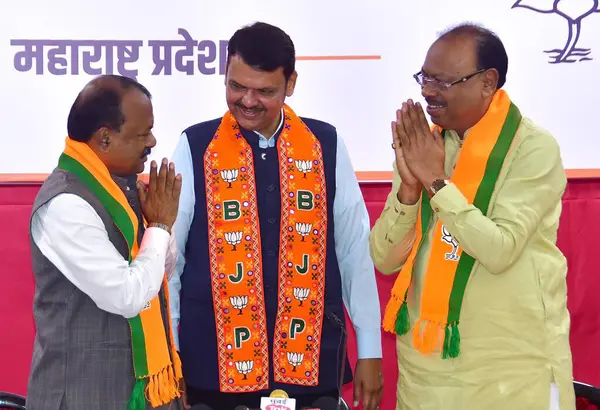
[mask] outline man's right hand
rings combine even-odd
[[[397,121],[392,122],[392,133],[395,156],[396,167],[401,179],[401,186],[397,195],[400,202],[406,205],[412,205],[418,202],[421,192],[421,184],[408,168],[400,142],[398,131],[398,127],[402,127],[400,110],[397,110]]]
[[[182,183],[182,178],[181,174],[175,174],[175,163],[169,163],[165,157],[158,172],[156,161],[152,161],[150,170],[149,183],[147,187],[143,182],[138,181],[138,192],[143,213],[149,225],[155,223],[166,225],[170,230],[176,220]]]

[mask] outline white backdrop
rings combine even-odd
[[[391,169],[390,126],[396,108],[407,98],[420,99],[420,90],[411,75],[420,70],[427,49],[440,30],[463,21],[478,22],[497,32],[503,41],[509,55],[508,81],[505,88],[523,113],[552,132],[560,142],[566,167],[571,169],[600,168],[600,128],[596,122],[600,89],[600,11],[580,19],[580,27],[573,21],[594,7],[599,9],[598,0],[560,0],[558,10],[552,11],[554,0],[524,0],[515,8],[515,0],[421,0],[412,2],[392,0],[299,0],[292,2],[273,0],[222,0],[209,2],[200,0],[104,0],[98,3],[73,0],[20,0],[2,2],[0,6],[0,136],[1,150],[0,173],[46,173],[52,170],[63,147],[68,111],[78,92],[94,75],[86,74],[82,67],[82,51],[94,52],[92,47],[79,47],[77,75],[72,73],[71,49],[45,46],[42,58],[43,73],[37,74],[35,65],[28,71],[18,71],[16,67],[24,61],[15,57],[25,46],[11,45],[11,40],[136,40],[142,42],[137,60],[125,66],[138,71],[137,79],[151,90],[154,98],[156,147],[153,151],[153,159],[170,155],[182,130],[191,124],[220,116],[226,111],[224,77],[218,72],[226,54],[219,52],[220,41],[229,39],[237,28],[257,20],[277,25],[289,33],[296,46],[298,56],[381,56],[377,59],[353,60],[309,60],[296,63],[299,76],[295,95],[287,102],[301,115],[317,118],[334,124],[346,142],[356,171],[387,171]],[[200,49],[213,51],[214,63],[202,64],[204,71],[213,67],[216,74],[203,74],[198,70],[197,56],[207,52],[195,50],[193,75],[178,71],[173,63],[172,74],[151,75],[155,67],[149,40],[183,40],[178,29],[185,29],[194,41],[202,41]],[[570,27],[580,30],[580,38],[568,62],[550,63],[558,54],[543,51],[565,48]],[[51,74],[48,66],[50,49],[54,58],[66,57],[66,75]],[[101,59],[91,67],[105,67],[106,48]],[[114,48],[114,72],[117,73],[117,52]],[[546,13],[537,12],[523,6],[530,6]]]

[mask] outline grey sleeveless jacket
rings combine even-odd
[[[130,330],[127,320],[121,316],[109,313],[98,308],[91,298],[74,286],[41,252],[31,239],[32,263],[36,286],[33,306],[36,332],[27,396],[27,410],[125,410],[134,385],[134,379]],[[40,189],[33,206],[32,215],[43,205],[59,194],[66,193],[75,194],[89,203],[95,210],[103,221],[111,242],[124,258],[129,257],[127,244],[104,207],[79,179],[69,172],[57,169],[48,178]],[[141,210],[134,177],[129,179],[114,177],[141,222]],[[174,402],[159,408],[179,409],[179,403]],[[167,303],[161,292],[159,296],[164,307]],[[144,225],[140,223],[140,240]],[[168,319],[163,317],[164,322],[168,324]],[[87,238],[77,238],[83,242]]]

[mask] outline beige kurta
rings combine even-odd
[[[440,351],[426,357],[412,348],[412,333],[397,338],[397,347],[399,371],[397,410],[549,410],[550,384],[555,381],[559,389],[561,410],[575,410],[569,335],[570,318],[566,306],[566,259],[555,245],[561,208],[561,198],[567,183],[557,142],[549,133],[524,118],[518,130],[499,177],[487,217],[470,204],[454,184],[445,187],[432,198],[433,220],[417,259],[413,282],[408,302],[412,324],[418,316],[425,265],[432,245],[432,232],[438,217],[466,252],[473,256],[476,262],[465,292],[460,319],[461,353],[458,358],[442,360]],[[371,253],[376,266],[383,274],[395,274],[400,270],[413,241],[418,205],[404,206],[396,197],[401,181],[395,168],[393,185],[384,209],[370,235]],[[462,144],[455,132],[448,132],[445,141],[447,175],[451,176]]]

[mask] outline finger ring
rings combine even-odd
[[[398,148],[396,143],[394,141],[391,145],[393,149],[397,149]]]

